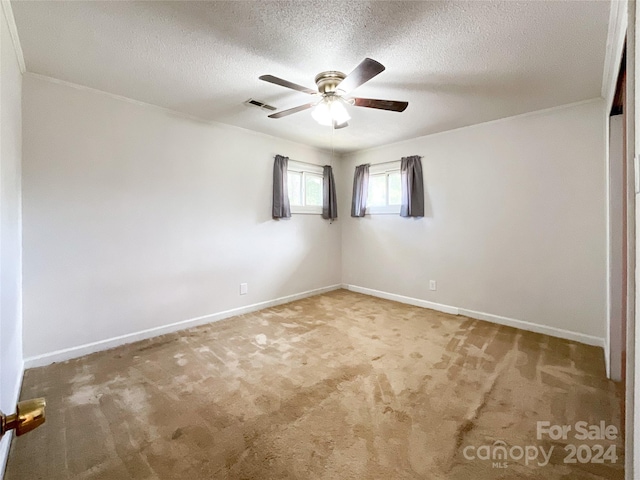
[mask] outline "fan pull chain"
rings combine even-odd
[[[331,122],[331,136],[330,140],[331,146],[331,156],[330,163],[331,169],[333,169],[334,157],[334,140],[335,126],[334,122]],[[330,218],[330,224],[332,224],[334,220]]]
[[[335,125],[333,121],[331,124],[331,159],[330,163],[331,167],[333,167],[334,153],[334,141]]]

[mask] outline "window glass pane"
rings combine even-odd
[[[323,200],[323,177],[321,176],[307,173],[305,176],[305,205],[310,206],[322,206]]]
[[[386,174],[377,174],[369,176],[369,181],[367,202],[367,206],[386,206]]]
[[[400,172],[393,172],[388,175],[389,205],[401,205],[402,198],[401,185],[401,176]]]
[[[302,206],[302,174],[297,172],[288,171],[288,193],[290,205],[298,206]]]

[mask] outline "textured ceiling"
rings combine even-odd
[[[350,151],[600,96],[610,5],[609,1],[543,1],[361,2],[348,0],[340,2],[322,1],[277,2],[273,1],[183,2],[13,1],[12,5],[28,71],[58,78],[210,120],[226,123],[324,148],[331,144],[331,129],[314,123],[309,110],[277,120],[267,118],[268,112],[242,104],[251,97],[283,109],[309,102],[310,96],[257,80],[260,75],[270,74],[313,88],[315,74],[325,70],[340,70],[348,74],[364,57],[372,57],[387,66],[384,72],[354,92],[356,96],[410,101],[404,114],[352,107],[350,127],[334,132],[335,150]]]

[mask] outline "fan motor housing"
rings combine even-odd
[[[328,93],[335,92],[337,87],[346,77],[344,73],[337,71],[326,71],[318,74],[315,78],[315,82],[318,88],[319,92],[323,94]]]

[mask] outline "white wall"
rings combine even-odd
[[[22,351],[21,282],[21,195],[20,191],[21,137],[21,116],[22,76],[10,34],[4,9],[1,9],[0,30],[1,70],[0,89],[0,410],[7,413],[13,413],[19,393],[23,370]],[[0,479],[3,474],[11,436],[6,435],[0,444]]]
[[[321,164],[330,163],[330,155],[305,146],[232,127],[206,124],[172,115],[152,106],[144,106],[85,89],[77,89],[27,74],[24,79],[23,138],[24,316],[26,358],[33,357],[162,326],[340,283],[340,223],[331,224],[317,215],[298,215],[282,222],[271,219],[272,160],[276,152],[297,160]],[[249,295],[239,296],[239,283],[249,283]]]
[[[595,101],[559,108],[460,129],[352,154],[344,158],[338,177],[342,199],[350,199],[354,168],[357,164],[386,162],[410,155],[421,155],[425,175],[426,217],[422,219],[405,219],[395,215],[368,216],[362,219],[350,219],[348,201],[341,201],[343,260],[343,283],[530,323],[539,330],[602,345],[605,334],[606,302],[606,243],[604,101]],[[437,280],[437,291],[428,290],[429,279]]]

